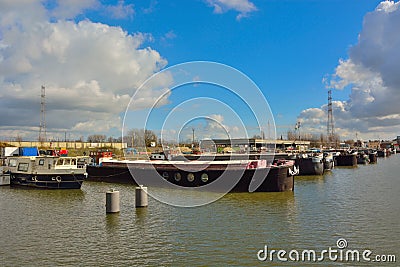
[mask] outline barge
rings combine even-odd
[[[369,152],[368,154],[369,158],[369,162],[372,163],[377,163],[377,152]]]
[[[290,160],[294,160],[296,168],[299,170],[299,175],[322,175],[324,172],[325,167],[324,166],[324,156],[322,153],[318,152],[305,152],[307,153],[285,154],[283,153],[275,155],[275,158],[278,158]]]
[[[298,166],[299,171],[299,175],[322,175],[324,171],[323,155],[321,154],[319,155],[312,156],[302,155],[298,155],[295,159],[295,165]]]
[[[349,166],[353,167],[357,166],[357,156],[354,154],[343,154],[334,157],[335,165],[336,166]]]
[[[362,151],[360,152],[358,152],[356,156],[357,160],[357,164],[369,164],[370,162],[370,158],[368,154]]]
[[[326,170],[329,171],[333,169],[334,167],[334,157],[332,152],[324,152],[323,155],[324,171]]]
[[[294,176],[299,173],[292,160],[275,160],[269,163],[266,159],[258,160],[214,160],[210,161],[200,160],[189,161],[181,160],[176,161],[154,160],[140,160],[132,161],[126,160],[122,161],[105,159],[100,166],[87,166],[88,177],[87,181],[99,181],[113,183],[125,183],[137,185],[141,184],[145,186],[164,187],[195,187],[211,191],[225,191],[228,187],[230,192],[271,192],[294,191]]]

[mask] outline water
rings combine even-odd
[[[400,255],[400,207],[399,203],[400,189],[400,154],[385,159],[379,158],[378,164],[362,166],[355,168],[337,168],[323,176],[296,177],[295,192],[277,193],[229,194],[212,204],[195,208],[175,208],[149,198],[149,208],[134,209],[134,187],[126,185],[112,185],[103,183],[85,182],[81,190],[54,191],[50,190],[28,190],[0,187],[0,266],[270,266],[316,265],[337,266],[374,266],[378,263],[331,261],[326,257],[324,262],[283,262],[274,257],[272,263],[268,260],[264,262],[257,260],[257,252],[267,245],[269,250],[314,250],[319,252],[330,247],[337,249],[336,242],[339,238],[345,238],[348,244],[347,249],[372,250],[374,255],[379,254],[396,255],[397,263],[379,263],[379,266],[398,266]],[[105,193],[111,186],[120,191],[121,210],[119,214],[105,214]]]

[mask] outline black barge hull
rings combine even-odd
[[[296,158],[295,161],[295,165],[298,166],[299,170],[299,175],[322,175],[324,171],[324,164],[321,158],[321,161],[316,161],[312,158]]]
[[[124,166],[87,166],[88,181],[96,181],[112,183],[121,183],[138,185],[133,177],[145,177],[149,184],[142,183],[146,186],[162,187],[162,183],[156,183],[162,179],[166,180],[170,183],[184,187],[200,187],[217,180],[222,175],[230,177],[241,177],[236,184],[229,192],[249,192],[249,185],[253,178],[259,181],[263,180],[255,192],[273,192],[294,191],[294,176],[289,173],[293,168],[289,171],[290,167],[284,166],[279,166],[268,169],[225,170],[217,169],[206,169],[202,171],[193,171],[181,170],[169,167],[157,167],[156,171],[145,168],[132,168],[131,172],[125,164]],[[224,186],[219,188],[218,185],[212,189],[218,191],[223,190]],[[207,180],[203,177],[206,173]]]
[[[48,189],[80,189],[83,182],[86,178],[84,174],[73,174],[51,175],[41,174],[35,175],[30,174],[10,173],[10,186],[15,187],[33,188]]]
[[[352,154],[348,154],[350,155],[343,155],[335,156],[334,158],[335,162],[335,166],[353,166],[353,167],[357,166],[357,159],[356,155]]]
[[[369,156],[370,163],[377,163],[377,154],[375,153],[371,153],[367,156]]]
[[[326,160],[325,158],[323,162],[324,166],[324,171],[327,170],[332,170],[334,167],[334,161],[332,160]]]

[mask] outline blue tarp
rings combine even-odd
[[[39,155],[38,150],[36,147],[21,147],[19,152],[20,156],[37,156]]]

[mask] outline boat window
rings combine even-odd
[[[18,171],[22,171],[26,172],[28,171],[29,163],[19,163],[18,166]]]
[[[169,176],[168,172],[163,172],[162,176],[166,179],[170,178],[169,177]]]
[[[180,181],[181,179],[181,174],[180,173],[176,173],[175,172],[174,177],[176,181]]]
[[[72,159],[71,162],[72,165],[76,165],[76,159]]]
[[[57,165],[63,165],[63,159],[59,158],[57,162]]]
[[[64,165],[71,165],[71,159],[64,159]]]
[[[9,159],[9,167],[16,167],[17,165],[17,160],[15,159]]]
[[[190,182],[193,182],[194,180],[194,174],[193,173],[189,173],[187,176],[187,180]]]
[[[44,159],[40,159],[39,161],[39,165],[43,166],[45,161]]]
[[[207,173],[203,173],[201,176],[201,180],[204,182],[207,182],[208,180],[208,174]]]
[[[79,168],[83,168],[86,163],[87,165],[86,159],[84,158],[78,158],[77,161],[77,167]]]

